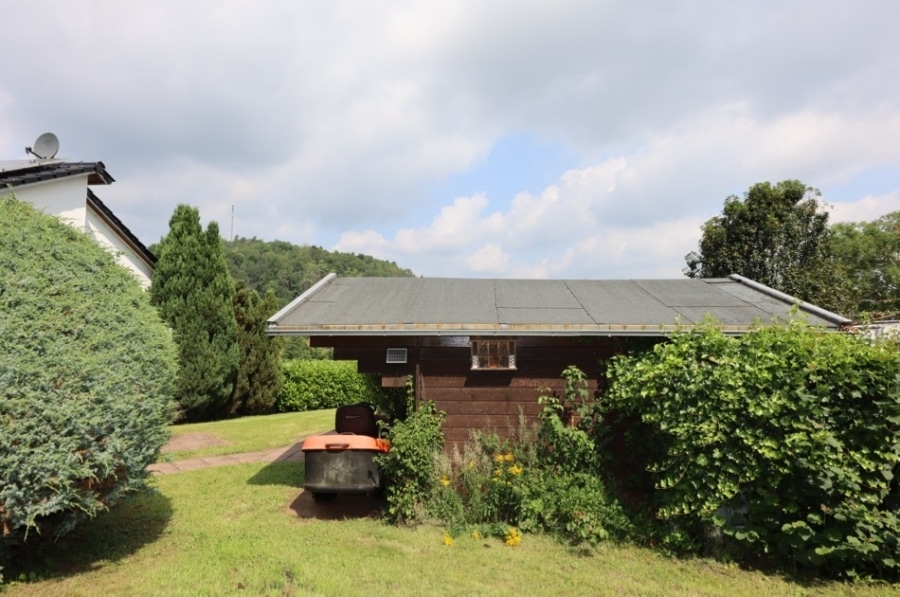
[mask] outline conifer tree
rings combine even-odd
[[[170,220],[168,235],[161,240],[157,248],[158,261],[150,291],[152,301],[162,317],[172,328],[179,351],[180,368],[176,388],[176,395],[183,419],[192,421],[209,420],[223,415],[226,404],[232,395],[238,366],[237,327],[232,304],[234,287],[227,268],[217,222],[211,222],[205,232],[201,228],[199,210],[183,204],[177,206]]]
[[[234,311],[238,327],[239,361],[238,373],[234,393],[229,406],[229,414],[246,415],[262,414],[271,411],[283,382],[283,375],[281,361],[282,339],[266,336],[267,319],[277,311],[277,300],[273,290],[269,287],[263,300],[255,290],[239,281],[234,297]]]

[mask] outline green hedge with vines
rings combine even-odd
[[[900,353],[895,344],[871,344],[850,334],[828,333],[796,321],[784,326],[764,326],[741,338],[725,337],[711,322],[640,355],[615,357],[609,369],[611,383],[605,400],[608,409],[633,416],[640,422],[631,429],[632,453],[645,455],[635,466],[648,470],[655,487],[653,495],[657,516],[695,542],[703,539],[714,525],[747,557],[763,557],[789,567],[796,566],[833,576],[898,578],[900,559]]]

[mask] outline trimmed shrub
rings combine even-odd
[[[132,275],[116,263],[112,256],[82,232],[11,197],[0,197],[0,547],[6,549],[27,539],[54,539],[71,531],[81,519],[93,516],[144,485],[147,465],[154,462],[168,437],[166,426],[171,419],[177,353],[169,331]]]
[[[642,424],[640,443],[653,448],[639,466],[649,470],[656,486],[657,515],[698,545],[715,524],[749,556],[774,558],[828,575],[897,578],[900,571],[900,521],[896,512],[900,495],[900,352],[886,344],[871,345],[849,334],[826,333],[795,320],[788,325],[762,327],[741,338],[727,338],[712,323],[676,337],[642,355],[615,358],[611,366],[610,406],[638,416]]]
[[[275,402],[275,408],[280,412],[290,412],[326,409],[363,402],[377,404],[381,399],[380,388],[372,377],[357,373],[355,361],[305,360],[292,360],[283,363],[284,382]]]

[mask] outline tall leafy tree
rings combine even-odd
[[[228,271],[217,223],[211,222],[205,231],[201,228],[199,210],[184,204],[177,206],[169,222],[169,232],[157,246],[158,261],[150,291],[152,302],[172,329],[179,349],[180,368],[176,388],[176,396],[184,419],[194,421],[213,419],[224,414],[224,409],[234,390],[238,364],[237,326],[232,305],[234,286]]]
[[[266,336],[267,319],[278,310],[277,300],[272,289],[268,289],[264,298],[243,282],[238,282],[233,302],[235,316],[238,325],[239,367],[233,395],[229,404],[228,412],[232,415],[253,415],[266,413],[271,411],[283,382],[283,375],[281,359],[282,338]]]
[[[856,316],[866,311],[876,317],[900,315],[900,211],[894,211],[872,222],[839,223],[832,226],[835,252],[840,273],[849,283],[853,306],[851,313]]]
[[[796,180],[788,180],[773,184],[765,182],[752,185],[742,200],[736,196],[726,198],[722,214],[709,220],[703,225],[699,251],[686,255],[685,275],[692,278],[711,278],[739,274],[806,301],[837,311],[845,310],[847,304],[834,258],[827,212],[821,206],[819,191]]]

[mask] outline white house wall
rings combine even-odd
[[[127,244],[115,232],[94,210],[90,209],[87,214],[86,232],[92,236],[97,242],[115,254],[118,262],[134,274],[144,289],[149,288],[152,278],[152,268]]]
[[[86,192],[88,174],[49,181],[43,181],[34,184],[18,186],[2,194],[13,194],[17,199],[29,203],[45,213],[59,216],[67,221],[76,228],[84,229],[86,222]]]

